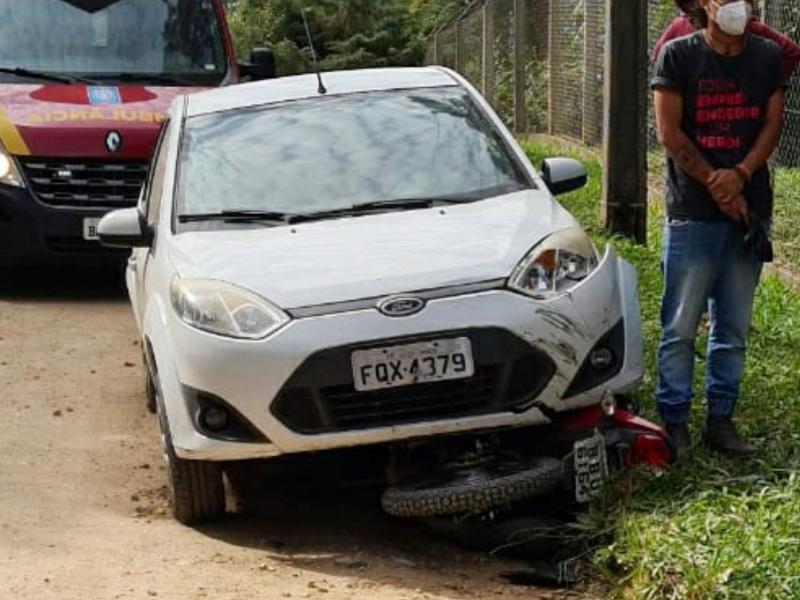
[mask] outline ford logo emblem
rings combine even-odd
[[[426,304],[423,299],[415,297],[392,297],[384,300],[379,303],[377,308],[383,314],[390,317],[404,317],[416,314],[423,310]]]

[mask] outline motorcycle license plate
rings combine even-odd
[[[608,477],[608,467],[604,437],[598,431],[594,436],[574,443],[575,493],[576,502],[587,503],[600,494]]]

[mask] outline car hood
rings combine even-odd
[[[530,190],[470,204],[315,222],[291,227],[182,233],[172,238],[170,256],[179,275],[185,278],[206,278],[228,282],[253,291],[283,308],[288,309],[390,295],[506,278],[530,249],[550,233],[575,225],[575,220],[545,191]]]
[[[112,157],[122,159],[148,159],[165,114],[173,100],[179,95],[196,91],[203,88],[167,87],[154,87],[138,85],[96,86],[56,84],[32,85],[2,83],[0,87],[0,143],[13,154],[20,156],[106,158],[112,156],[105,144],[109,131],[117,131],[122,137],[122,145]]]

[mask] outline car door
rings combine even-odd
[[[156,232],[164,187],[164,182],[167,166],[169,133],[171,128],[171,123],[168,119],[162,127],[151,164],[150,172],[140,200],[139,209],[141,216],[151,231]],[[147,273],[148,267],[156,251],[158,240],[156,235],[150,247],[134,249],[129,264],[129,288],[131,292],[131,299],[138,324],[141,329],[146,299]]]

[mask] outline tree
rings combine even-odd
[[[230,20],[238,51],[245,54],[253,45],[271,45],[276,51],[279,74],[285,75],[308,71],[310,67],[310,51],[302,19],[302,11],[306,12],[321,66],[323,70],[389,66],[410,66],[419,64],[423,61],[425,44],[424,29],[439,15],[440,5],[460,4],[452,0],[238,0]]]
[[[426,37],[439,25],[463,9],[469,4],[468,0],[406,0],[407,9],[417,25],[418,32],[422,35]]]

